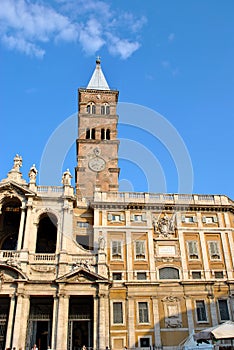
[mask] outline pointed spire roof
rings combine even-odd
[[[103,73],[101,67],[101,62],[99,56],[96,60],[96,67],[90,80],[88,84],[87,89],[106,90],[110,90],[110,89]]]

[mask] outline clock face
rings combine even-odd
[[[89,168],[93,171],[99,172],[105,169],[106,164],[104,159],[99,157],[95,157],[90,160],[88,164]]]

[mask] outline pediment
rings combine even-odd
[[[0,263],[0,277],[1,283],[9,282],[13,282],[20,279],[21,280],[27,280],[26,276],[20,271],[18,266],[16,267],[12,265],[11,266],[9,261],[9,265],[2,263]]]
[[[88,270],[89,269],[81,268],[77,268],[71,272],[62,276],[55,281],[57,282],[76,283],[92,283],[100,281],[109,281],[100,275]]]
[[[35,196],[35,193],[32,191],[28,189],[28,187],[20,185],[11,180],[8,181],[0,183],[0,199],[7,197],[25,197],[30,195],[31,196]]]

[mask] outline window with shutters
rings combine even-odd
[[[210,216],[206,217],[208,216],[203,216],[202,218],[202,222],[205,224],[210,224],[219,222],[218,221],[218,220],[217,216]]]
[[[112,259],[122,259],[122,241],[118,240],[114,240],[116,241],[112,241],[111,253]]]
[[[143,240],[137,240],[139,241],[135,241],[135,257],[137,260],[144,259],[145,259],[146,256],[145,251],[145,241]]]
[[[185,223],[197,223],[197,217],[195,216],[182,216],[181,221]]]
[[[204,300],[197,300],[196,303],[196,310],[197,322],[207,322],[207,316],[205,304]]]
[[[116,324],[123,324],[123,306],[122,302],[113,302],[113,323]]]
[[[108,221],[119,222],[124,221],[125,219],[125,218],[124,214],[120,214],[120,213],[113,214],[109,213],[108,216]]]
[[[138,311],[139,323],[147,323],[149,322],[148,307],[148,303],[146,302],[139,302],[138,305]]]
[[[144,213],[142,214],[132,214],[131,217],[131,221],[137,222],[141,222],[146,221],[146,214]]]
[[[231,320],[230,319],[230,317],[228,305],[228,301],[224,299],[220,299],[218,300],[219,316],[221,321]]]
[[[220,253],[219,242],[217,241],[209,241],[208,243],[210,258],[213,260],[219,260],[221,258]]]
[[[188,251],[189,259],[199,259],[198,244],[199,243],[195,240],[190,240],[192,241],[187,241],[187,245]]]
[[[179,279],[179,270],[175,268],[169,267],[164,267],[159,270],[159,279]]]

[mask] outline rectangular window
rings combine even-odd
[[[213,260],[218,260],[220,259],[220,255],[219,242],[217,241],[209,241],[208,244],[209,248],[210,258]]]
[[[77,227],[82,228],[88,228],[89,227],[89,223],[87,222],[81,222],[77,221]]]
[[[192,279],[201,279],[201,272],[199,271],[192,271]]]
[[[125,218],[124,214],[118,214],[120,213],[116,214],[113,214],[109,213],[107,218],[109,222],[110,221],[120,222],[125,220]]]
[[[202,222],[206,224],[208,224],[217,223],[218,221],[218,220],[217,216],[208,216],[210,217],[203,216],[202,218]]]
[[[113,302],[113,323],[116,324],[122,324],[123,322],[123,311],[122,302]]]
[[[137,241],[135,241],[135,255],[136,259],[145,259],[145,241],[141,240]]]
[[[139,319],[139,323],[147,323],[149,322],[148,311],[148,303],[146,302],[140,302],[138,303]]]
[[[144,213],[142,214],[132,214],[131,217],[131,221],[137,222],[141,222],[146,221],[146,214]]]
[[[122,273],[118,272],[113,272],[112,274],[113,280],[122,280]]]
[[[182,222],[185,223],[197,223],[197,217],[195,216],[182,216],[181,219]]]
[[[112,251],[111,256],[112,254],[112,259],[122,259],[122,241],[112,241]]]
[[[137,280],[146,280],[147,279],[146,272],[137,272]]]
[[[223,299],[219,299],[218,301],[219,313],[221,322],[222,321],[230,320],[229,310],[228,308],[228,304],[227,300]]]
[[[205,304],[204,300],[197,300],[196,303],[196,307],[197,321],[200,322],[205,322],[207,321],[207,317],[206,312]]]
[[[214,274],[215,279],[223,279],[224,278],[223,271],[215,271]]]
[[[197,259],[199,258],[198,249],[198,242],[194,240],[195,241],[187,241],[188,250],[189,254],[189,259]]]

